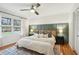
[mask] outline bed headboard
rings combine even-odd
[[[57,36],[57,30],[39,30],[39,33],[46,34],[50,34],[51,36],[54,35],[52,36]]]
[[[58,25],[54,24],[42,24],[38,25],[30,25],[29,28],[29,34],[33,34],[33,32],[38,33],[42,33],[47,34],[45,33],[50,33],[54,32],[53,34],[55,35],[54,33],[57,33],[56,32],[56,28],[57,30],[56,26]]]
[[[37,29],[32,31],[34,32],[32,33],[44,34],[50,34],[54,36],[57,36],[57,30],[44,30],[38,29],[40,30]]]

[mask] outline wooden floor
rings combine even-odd
[[[72,50],[68,44],[63,44],[65,45],[59,45],[60,47],[60,53],[62,53],[64,55],[76,55],[76,53],[77,52],[73,51],[73,48]],[[11,44],[6,46],[0,47],[0,51],[6,49],[15,45],[15,43]]]
[[[11,43],[13,44],[9,44],[5,46],[0,47],[0,51],[6,49],[15,45],[17,43]]]
[[[60,45],[60,52],[61,52],[65,55],[76,55],[78,54],[74,51],[72,50],[74,49],[70,49],[72,48],[68,45],[70,44],[63,44],[65,45]]]

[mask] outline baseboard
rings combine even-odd
[[[77,55],[78,55],[76,51],[73,49],[73,52]]]
[[[2,50],[14,45],[15,44],[17,44],[15,43],[17,42],[13,43],[3,46],[0,47],[0,50]]]
[[[78,55],[74,48],[73,49],[69,43],[71,49],[72,49],[76,56],[77,55]]]

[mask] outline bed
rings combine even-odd
[[[46,37],[38,37],[35,35],[33,36],[25,37],[21,39],[17,42],[18,47],[23,47],[37,52],[42,54],[49,55],[53,55],[54,53],[53,49],[56,41],[55,40],[54,36],[50,38]],[[39,35],[38,34],[38,36],[39,36]]]

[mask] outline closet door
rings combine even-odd
[[[75,11],[74,20],[73,18],[74,24],[74,28],[73,26],[74,30],[74,47],[77,53],[79,54],[79,11]]]

